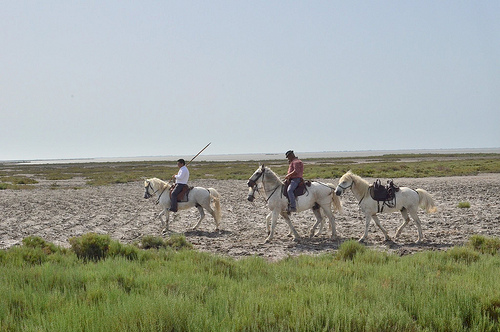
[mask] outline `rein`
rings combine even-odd
[[[335,192],[335,188],[332,188],[326,184],[322,182],[318,181],[312,181],[310,182],[314,182],[319,184],[330,189],[332,191],[330,192]],[[345,189],[341,187],[341,188],[345,190]],[[352,184],[351,185],[352,187]]]
[[[253,186],[251,187],[256,187],[256,189],[254,189],[254,193],[255,191],[259,192],[259,190],[258,186],[256,182],[258,180],[262,177],[262,182],[264,191],[266,194],[267,190],[265,188],[264,179],[264,175],[265,169],[263,169],[263,171],[259,173],[257,177],[255,179],[251,179],[249,180],[249,184]],[[268,197],[264,199],[265,203],[267,204],[270,199],[274,194],[277,190],[279,188],[283,186],[283,184],[279,184],[279,185],[275,187],[272,191],[272,192]]]
[[[167,186],[165,186],[162,191],[158,196],[158,198],[155,203],[156,205],[159,204],[160,199],[163,194],[167,188]],[[148,199],[149,198],[155,195],[160,189],[159,189],[150,194],[148,189],[147,192],[148,196],[149,195]],[[150,182],[148,182],[148,184],[147,188],[149,188],[153,191],[154,189]]]
[[[266,204],[267,204],[269,200],[279,187],[282,187],[282,185],[278,185],[272,192],[268,197],[269,198],[265,199]],[[264,189],[265,191],[265,188]]]
[[[161,193],[158,195],[158,199],[156,200],[155,204],[158,205],[161,198],[161,197],[166,190],[167,188],[167,186],[165,186]]]

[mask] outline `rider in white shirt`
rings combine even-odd
[[[189,179],[189,171],[185,164],[185,159],[180,159],[176,162],[179,169],[178,174],[174,175],[175,181],[175,186],[171,196],[171,203],[170,212],[177,212],[177,196],[184,188],[186,186]]]

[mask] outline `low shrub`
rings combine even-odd
[[[469,239],[468,246],[481,253],[494,255],[498,253],[500,249],[500,239],[496,238],[491,238],[479,235],[474,235]]]
[[[42,249],[38,248],[21,247],[20,249],[22,256],[24,262],[30,265],[39,265],[47,261],[47,255]]]
[[[13,184],[14,185],[23,185],[36,184],[39,182],[35,180],[25,176],[8,176],[2,178],[2,182],[9,182]]]
[[[181,235],[174,235],[165,241],[166,246],[171,248],[175,250],[188,249],[193,249],[193,245],[186,240],[185,236]]]
[[[461,208],[470,208],[471,206],[469,202],[459,202],[458,207]]]
[[[366,247],[362,244],[357,241],[353,240],[349,240],[343,243],[342,243],[336,255],[337,259],[346,261],[349,260],[353,260],[356,255],[364,253],[366,251]]]
[[[480,258],[480,254],[472,249],[467,247],[455,247],[446,252],[452,259],[459,263],[464,263],[469,264],[478,261]]]
[[[40,249],[47,254],[50,254],[55,253],[59,251],[58,247],[52,243],[47,242],[41,238],[36,236],[31,236],[24,238],[22,241],[23,245],[29,248],[38,248]]]
[[[172,235],[171,237],[165,240],[161,237],[149,236],[144,236],[141,240],[137,245],[143,249],[155,249],[168,248],[176,250],[187,249],[191,249],[193,248],[192,244],[187,241],[184,235]]]
[[[139,249],[136,247],[131,245],[121,244],[120,242],[116,241],[111,241],[111,242],[109,246],[109,256],[114,257],[123,257],[129,260],[137,260],[139,256]]]
[[[162,238],[148,235],[149,236],[144,236],[138,244],[139,247],[143,249],[158,249],[166,247],[165,241]]]
[[[74,237],[69,239],[70,244],[73,251],[79,259],[83,259],[85,261],[98,261],[107,257],[111,241],[110,237],[107,235],[101,235],[93,233],[89,233],[79,237]]]

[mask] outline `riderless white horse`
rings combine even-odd
[[[211,214],[215,221],[216,231],[218,231],[221,218],[220,195],[214,188],[193,187],[189,192],[187,201],[178,201],[178,210],[183,210],[195,207],[199,210],[200,216],[196,225],[192,228],[194,231],[205,217],[204,208]],[[157,178],[151,178],[144,181],[145,191],[144,199],[149,199],[150,197],[157,196],[157,203],[163,207],[162,212],[157,216],[160,218],[162,226],[164,227],[163,232],[168,231],[169,227],[170,189],[172,185]],[[213,210],[210,204],[213,199],[214,204],[214,208]],[[166,214],[165,221],[161,217]]]
[[[253,202],[255,193],[258,189],[258,181],[262,183],[264,194],[268,207],[271,211],[271,230],[268,226],[268,236],[265,241],[267,244],[273,237],[277,220],[280,214],[284,218],[289,227],[295,241],[300,237],[292,224],[287,212],[288,200],[283,194],[284,183],[280,179],[271,169],[262,165],[253,174],[248,181],[249,191],[248,200]],[[327,184],[314,181],[307,189],[307,193],[297,197],[297,212],[312,209],[317,219],[317,221],[310,231],[310,236],[313,236],[316,228],[323,220],[320,209],[326,214],[329,219],[332,231],[332,239],[336,239],[335,218],[331,209],[332,201],[336,210],[341,211],[341,203],[339,198],[334,193],[336,187],[332,184]],[[265,224],[268,225],[268,220]]]
[[[421,242],[422,238],[421,222],[417,214],[419,205],[423,209],[430,213],[437,211],[434,201],[430,194],[423,189],[418,189],[414,190],[407,187],[399,187],[399,190],[395,192],[395,201],[393,205],[386,206],[380,211],[380,207],[378,202],[372,198],[369,192],[370,188],[370,184],[359,176],[349,171],[340,178],[339,183],[336,189],[336,195],[340,196],[345,190],[350,188],[357,200],[360,208],[365,213],[365,230],[364,235],[358,240],[362,242],[367,238],[370,220],[373,219],[384,235],[386,241],[391,240],[386,230],[382,227],[376,213],[396,212],[400,211],[403,217],[404,221],[397,230],[395,236],[396,240],[410,220],[409,213],[417,225],[418,233],[418,238],[417,243]]]

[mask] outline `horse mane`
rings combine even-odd
[[[152,183],[160,188],[159,189],[159,190],[163,190],[165,188],[169,189],[171,185],[168,183],[160,179],[156,178],[150,178],[152,179],[148,179],[145,181]]]
[[[349,170],[348,172],[343,175],[339,181],[339,183],[342,183],[344,180],[349,179],[353,182],[361,182],[369,186],[369,182],[362,178],[358,175]]]
[[[272,174],[276,179],[278,181],[282,184],[283,184],[283,181],[281,181],[280,177],[272,170],[267,166],[264,166],[265,170],[266,170]]]

